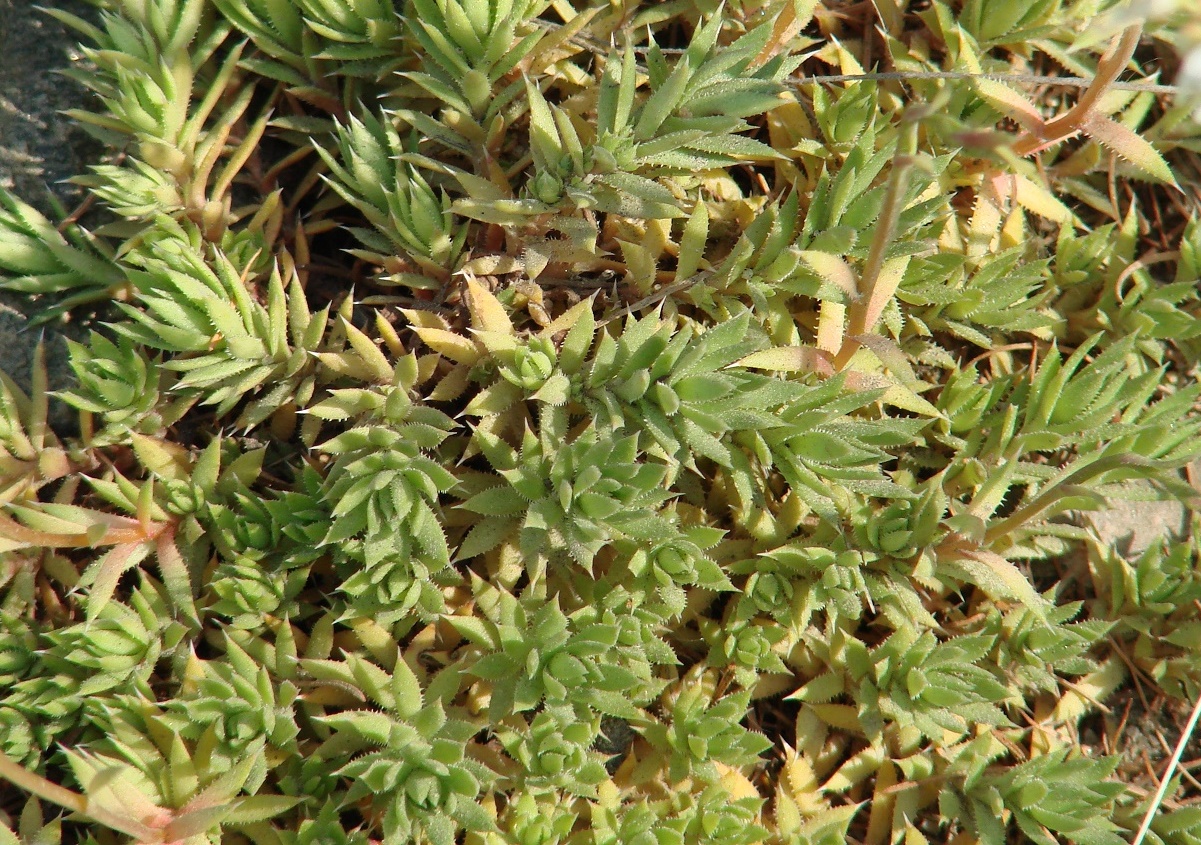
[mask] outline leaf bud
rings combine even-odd
[[[492,95],[492,86],[486,74],[471,68],[463,77],[461,83],[462,90],[466,97],[474,115],[478,116],[483,114]]]
[[[606,148],[599,146],[591,146],[586,153],[586,160],[590,165],[590,172],[599,174],[610,173],[619,169],[617,158]]]
[[[139,151],[143,160],[156,169],[168,172],[178,177],[186,174],[188,159],[184,153],[172,145],[155,140],[145,140],[140,145]]]
[[[561,199],[564,187],[562,181],[550,173],[542,172],[536,175],[531,183],[531,192],[536,199],[549,204],[557,203]]]
[[[616,387],[615,391],[619,397],[628,402],[635,402],[643,397],[650,385],[650,378],[649,369],[636,372]]]
[[[679,397],[672,387],[661,382],[656,382],[653,387],[654,398],[656,402],[666,415],[671,416],[678,412],[681,404]]]

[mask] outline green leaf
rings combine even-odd
[[[1180,188],[1168,164],[1156,149],[1142,136],[1112,118],[1094,113],[1085,124],[1084,129],[1090,137],[1131,164],[1143,174],[1157,181]]]

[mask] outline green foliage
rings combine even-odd
[[[336,546],[339,567],[349,575],[339,588],[368,613],[386,618],[405,614],[417,604],[430,613],[442,610],[441,598],[429,582],[430,575],[449,568],[451,555],[435,509],[439,496],[457,486],[456,476],[422,451],[437,447],[454,427],[452,420],[436,410],[412,404],[400,386],[378,391],[344,389],[312,409],[320,417],[349,415],[348,408],[363,409],[374,423],[355,427],[321,444],[318,450],[334,458],[323,481],[322,503],[329,515],[330,527],[318,546]]]
[[[86,346],[70,341],[71,365],[78,382],[76,389],[62,393],[62,399],[75,408],[100,417],[103,427],[95,433],[93,442],[99,444],[111,440],[119,442],[131,432],[152,435],[179,420],[196,399],[181,397],[169,402],[162,399],[161,390],[168,390],[177,383],[169,372],[163,369],[159,358],[150,358],[145,349],[123,336],[114,341],[93,331]]]
[[[5,274],[5,289],[31,293],[69,293],[62,300],[39,315],[37,322],[52,321],[74,306],[115,296],[127,285],[122,273],[101,250],[105,246],[77,225],[70,226],[63,232],[37,210],[5,191],[0,191],[0,268]]]
[[[88,205],[50,217],[0,191],[0,288],[36,303],[36,321],[79,320],[90,332],[66,345],[74,382],[56,395],[79,414],[79,428],[52,431],[45,350],[38,344],[28,385],[0,378],[0,842],[306,845],[768,845],[1022,841],[1103,845],[1130,841],[1156,789],[1129,734],[1138,704],[1196,698],[1201,688],[1199,523],[1136,551],[1101,539],[1107,516],[1121,499],[1197,507],[1201,233],[1191,189],[1201,131],[1184,103],[1114,83],[1194,36],[1183,13],[1154,23],[1154,45],[1115,3],[1039,0],[840,4],[796,0],[672,3],[541,0],[97,0],[93,17],[50,11],[87,43],[71,78],[93,92],[92,110],[71,113],[106,149],[80,182]],[[1201,842],[1189,777],[1173,778],[1145,842]],[[1086,79],[1076,92],[1020,75],[1054,65]],[[860,77],[882,57],[906,79]]]
[[[348,660],[346,667],[308,664],[317,676],[343,673],[345,669],[383,711],[353,710],[322,718],[332,734],[316,753],[324,760],[345,759],[368,747],[374,750],[355,756],[336,772],[353,783],[346,797],[350,801],[374,795],[383,802],[383,829],[386,838],[425,836],[433,845],[449,845],[455,841],[456,829],[487,830],[494,826],[476,799],[493,777],[486,767],[466,754],[467,743],[478,731],[470,721],[449,717],[439,699],[424,704],[420,682],[403,660],[397,660],[390,674],[361,660]]]
[[[591,723],[579,720],[571,708],[550,705],[521,728],[505,730],[500,737],[507,753],[524,768],[523,785],[536,792],[549,788],[560,788],[569,793],[590,794],[591,788],[608,777],[603,765],[590,751],[599,734],[599,719],[593,718]]]
[[[1011,769],[1002,775],[984,776],[965,789],[971,808],[965,815],[974,820],[973,826],[982,843],[999,843],[1006,841],[1006,833],[993,808],[1002,806],[1009,811],[1021,832],[1033,842],[1049,845],[1057,841],[1053,835],[1059,834],[1081,843],[1118,843],[1126,841],[1117,833],[1118,827],[1106,817],[1106,809],[1123,788],[1120,784],[1106,779],[1116,766],[1117,760],[1068,759],[1065,750],[1041,756]],[[959,800],[945,790],[939,798],[951,806],[943,811],[948,815],[957,815],[953,809]]]
[[[648,742],[668,757],[668,775],[672,782],[679,782],[690,776],[706,782],[714,782],[720,779],[718,764],[730,767],[744,766],[755,762],[759,755],[771,747],[769,740],[742,727],[737,717],[746,711],[749,700],[749,693],[737,693],[714,702],[709,700],[702,684],[692,684],[683,688],[665,713],[670,719],[669,724],[651,724],[642,731]]]
[[[404,149],[396,129],[391,123],[369,116],[362,121],[354,117],[348,127],[338,126],[338,156],[317,147],[333,176],[331,186],[363,215],[372,227],[354,229],[355,234],[367,249],[356,254],[377,264],[388,266],[388,257],[398,250],[409,257],[416,272],[406,272],[400,277],[408,287],[434,287],[434,280],[445,283],[456,264],[467,234],[466,227],[455,224],[450,211],[450,200],[444,191],[440,197],[414,167],[400,162]],[[434,279],[423,279],[427,273]],[[390,174],[381,181],[381,174]]]
[[[125,307],[132,320],[120,333],[148,347],[176,353],[192,353],[163,364],[166,369],[182,373],[176,388],[180,391],[203,391],[205,404],[217,404],[218,413],[226,413],[251,393],[270,383],[270,388],[240,417],[240,425],[255,426],[287,403],[304,407],[314,389],[312,352],[318,347],[326,326],[326,311],[310,314],[297,278],[293,276],[290,297],[277,270],[270,275],[265,306],[254,300],[244,286],[238,270],[226,256],[215,251],[210,267],[191,246],[165,239],[148,248],[146,258],[130,276],[144,311]]]
[[[488,683],[489,714],[498,721],[503,714],[528,711],[545,701],[548,707],[574,705],[573,711],[632,718],[638,715],[637,705],[647,703],[664,685],[653,676],[653,664],[665,662],[667,651],[660,642],[657,648],[629,629],[639,624],[621,624],[613,610],[585,607],[566,617],[555,602],[545,603],[532,616],[512,594],[489,590],[481,583],[476,584],[477,599],[485,611],[485,619],[448,618],[457,631],[482,652],[469,671]]]
[[[631,435],[618,439],[602,436],[589,427],[569,444],[555,440],[553,426],[543,426],[540,438],[527,430],[519,452],[498,439],[477,439],[489,462],[509,484],[481,491],[463,504],[463,508],[509,524],[520,531],[520,551],[532,559],[564,551],[576,565],[590,570],[595,557],[611,539],[650,541],[670,530],[670,523],[657,512],[666,497],[661,484],[665,474],[663,466],[638,460],[637,438]],[[480,524],[490,529],[498,522]],[[473,547],[469,554],[481,551]]]

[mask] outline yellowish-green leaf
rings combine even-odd
[[[1079,221],[1069,208],[1050,191],[1032,179],[1019,174],[1013,175],[1015,189],[1014,196],[1018,203],[1031,212],[1061,225],[1079,226]]]
[[[729,366],[771,370],[783,372],[814,372],[824,375],[833,375],[834,371],[828,353],[815,347],[805,346],[789,346],[757,351]]]
[[[695,204],[692,212],[685,224],[680,243],[676,274],[676,282],[688,279],[698,271],[704,258],[704,251],[708,235],[709,223],[708,206],[702,201],[698,200]]]
[[[975,78],[972,83],[983,98],[996,108],[1017,121],[1025,128],[1030,129],[1043,126],[1044,121],[1042,115],[1038,108],[1025,97],[1001,81],[984,78]]]
[[[178,444],[136,433],[131,433],[131,442],[137,456],[142,465],[163,478],[178,481],[190,480],[191,475],[191,461],[187,450]]]
[[[800,253],[803,260],[823,282],[841,290],[849,299],[853,299],[857,294],[857,278],[855,272],[847,262],[838,255],[812,250],[805,250]]]
[[[1115,153],[1151,179],[1180,188],[1167,163],[1151,143],[1137,133],[1111,118],[1094,114],[1085,124],[1084,131],[1094,140]]]
[[[472,276],[466,278],[467,300],[474,328],[481,330],[510,335],[514,335],[515,331],[506,309],[492,293]]]
[[[994,598],[1015,600],[1045,620],[1046,601],[1037,591],[1027,577],[1018,569],[1016,565],[999,554],[986,549],[974,549],[961,552],[954,557],[954,564],[966,571],[983,591]]]
[[[372,381],[383,383],[390,383],[394,377],[394,372],[386,357],[375,343],[365,334],[359,330],[349,321],[344,319],[343,326],[348,339],[369,373]]]
[[[480,351],[476,344],[469,339],[453,332],[438,328],[431,328],[415,327],[414,331],[426,345],[436,352],[453,361],[473,366],[480,358]]]

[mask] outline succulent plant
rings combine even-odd
[[[77,432],[51,430],[44,347],[35,350],[31,379],[0,372],[0,844],[79,842],[446,845],[748,845],[861,842],[1197,843],[1201,827],[1177,754],[1148,775],[1124,738],[1136,704],[1196,699],[1201,688],[1199,524],[1130,554],[1096,529],[1121,496],[1195,509],[1201,319],[1195,108],[1139,70],[1192,62],[1201,29],[1184,5],[1156,4],[1148,20],[1109,0],[959,0],[851,5],[798,0],[667,3],[572,0],[96,0],[92,16],[49,11],[86,42],[69,77],[96,95],[74,118],[104,147],[85,175],[86,204],[48,216],[0,190],[0,289],[22,298],[48,330],[68,317],[88,328],[66,347],[75,382],[56,394],[81,415]],[[1072,77],[1032,76],[1052,64]]]

